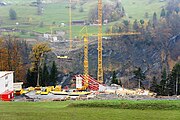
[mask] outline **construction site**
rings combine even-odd
[[[128,35],[129,36],[137,35],[141,35],[141,32],[130,31],[126,32],[120,32],[116,33],[111,30],[107,33],[103,33],[102,31],[102,27],[104,23],[102,20],[103,19],[102,12],[103,11],[102,4],[102,0],[98,0],[98,16],[97,25],[98,29],[97,34],[94,34],[88,33],[88,29],[86,25],[84,25],[80,31],[79,38],[83,40],[83,52],[84,50],[83,59],[83,64],[84,72],[83,74],[75,75],[71,78],[74,81],[75,85],[75,89],[69,88],[67,86],[63,87],[63,89],[61,85],[42,87],[39,86],[39,83],[37,84],[38,86],[34,87],[22,88],[22,83],[14,83],[14,89],[12,90],[13,89],[2,90],[3,92],[1,94],[1,99],[7,101],[13,100],[17,101],[20,100],[28,100],[36,101],[46,100],[54,101],[75,100],[79,100],[84,99],[82,100],[95,99],[147,99],[157,99],[155,98],[157,94],[158,93],[151,92],[148,90],[144,89],[140,89],[140,83],[139,85],[139,89],[130,89],[124,88],[123,84],[122,86],[115,84],[111,84],[111,86],[104,84],[103,65],[103,57],[102,53],[103,49],[102,45],[103,37],[124,36]],[[72,21],[72,3],[77,1],[70,0],[69,3],[69,39],[68,43],[69,47],[65,49],[62,49],[65,51],[57,51],[55,50],[53,51],[58,59],[62,60],[63,59],[65,61],[69,59],[69,57],[67,53],[73,51],[74,49],[74,42],[72,36],[72,24],[85,24],[84,22],[80,21]],[[92,37],[97,40],[98,48],[97,60],[98,65],[97,70],[97,79],[94,78],[89,75],[89,61],[88,56],[89,56],[88,52],[89,40]],[[13,90],[15,94],[15,100],[14,98],[14,96],[5,98],[2,96],[6,95],[6,93],[8,97],[12,93]],[[51,36],[52,34],[52,27],[51,29]],[[61,52],[61,55],[59,55],[59,52]],[[51,38],[52,40],[52,35]],[[13,82],[13,77],[12,80]],[[179,98],[178,96],[177,99]]]
[[[74,51],[78,51],[83,50],[83,54],[81,54],[83,60],[82,64],[83,68],[83,72],[79,74],[74,75],[70,77],[68,82],[61,80],[61,83],[54,86],[50,86],[42,87],[39,84],[39,76],[37,79],[37,87],[33,87],[23,88],[23,82],[18,83],[14,83],[14,90],[4,87],[2,87],[1,94],[1,99],[6,101],[12,100],[24,100],[28,99],[37,100],[50,100],[52,101],[57,100],[82,99],[100,99],[120,99],[125,98],[129,99],[132,98],[139,99],[138,97],[150,98],[155,98],[157,94],[156,92],[150,92],[150,80],[144,84],[149,85],[144,88],[141,88],[141,81],[138,77],[138,87],[131,89],[129,82],[131,78],[127,78],[126,83],[120,85],[116,84],[106,84],[105,80],[112,78],[104,78],[104,67],[103,63],[104,59],[108,55],[103,55],[103,51],[106,46],[103,46],[103,40],[111,40],[112,37],[117,37],[118,41],[122,41],[118,38],[129,37],[134,37],[135,41],[139,42],[141,40],[135,38],[141,38],[143,33],[137,30],[125,30],[121,32],[113,31],[113,27],[111,26],[107,33],[103,32],[103,25],[107,24],[107,20],[103,20],[103,4],[102,0],[98,0],[97,5],[97,19],[94,26],[98,29],[95,33],[90,33],[88,30],[89,24],[82,20],[73,20],[72,9],[73,4],[80,1],[73,0],[69,0],[67,8],[68,8],[68,15],[69,20],[68,27],[68,40],[61,41],[60,43],[56,44],[57,40],[57,37],[53,36],[53,25],[47,25],[51,28],[50,34],[44,34],[43,37],[48,39],[52,48],[52,52],[55,56],[56,61],[62,63],[59,65],[59,69],[66,70],[65,62],[71,63],[69,67],[78,65],[73,65],[73,57]],[[96,76],[98,78],[94,78],[89,74],[92,73],[89,68],[93,66],[90,65],[89,52],[89,44],[97,46],[97,52],[96,56],[97,60],[93,63],[97,63]],[[153,62],[154,68],[161,67],[165,66],[165,59],[167,59],[172,71],[172,67],[176,62],[167,57],[163,49],[161,53],[160,51],[161,57],[158,53],[153,53],[152,56],[159,56],[158,59],[163,65],[157,65]],[[79,25],[82,27],[77,36],[78,41],[73,38],[73,32],[72,30],[75,25]],[[146,66],[144,71],[147,73],[150,68],[148,61],[143,58],[139,58],[139,62],[143,62],[141,66]],[[132,60],[130,63],[130,57],[134,55],[127,55],[125,59],[126,64],[132,64]],[[148,21],[143,21],[142,30],[148,26]],[[123,68],[130,73],[131,65],[126,68],[122,64],[121,68]],[[109,65],[105,65],[110,67],[112,72],[112,68],[116,69],[115,63],[113,67],[112,64],[109,60]],[[33,2],[33,5],[38,6],[40,3],[40,7],[42,7],[42,1],[39,3]],[[38,68],[39,73],[39,69],[43,63],[41,59]],[[73,87],[68,86],[69,82],[73,82]],[[2,82],[1,86],[7,86],[7,84]],[[62,30],[59,34],[66,34]],[[149,75],[150,73],[148,74],[149,80],[153,77]],[[7,74],[0,76],[2,79]],[[61,23],[61,27],[66,25],[63,23]],[[11,95],[13,90],[15,97]],[[17,28],[20,23],[16,22]],[[14,81],[12,77],[10,82]],[[176,94],[178,90],[178,84],[177,86]],[[12,97],[5,98],[10,95]],[[6,97],[3,99],[4,94]],[[98,96],[104,96],[99,98]],[[108,61],[111,56],[109,56]],[[7,72],[9,74],[6,70],[5,73]]]
[[[180,42],[180,0],[30,0],[26,1],[22,0],[0,0],[0,120],[41,120],[48,119],[52,120],[56,119],[73,120],[147,120],[179,120],[180,116]]]
[[[142,89],[133,90],[127,89],[122,86],[119,86],[115,84],[113,84],[110,86],[103,84],[103,70],[102,43],[102,37],[114,36],[133,35],[139,35],[142,33],[138,32],[130,32],[114,33],[110,32],[105,34],[102,31],[102,27],[103,23],[102,18],[102,0],[98,0],[98,21],[97,25],[98,29],[97,34],[89,34],[86,26],[83,27],[80,31],[80,35],[84,42],[84,74],[82,75],[75,75],[73,79],[74,79],[75,84],[76,88],[75,89],[63,88],[62,89],[60,85],[58,86],[52,87],[54,86],[46,87],[36,87],[22,88],[23,83],[17,84],[19,83],[14,83],[14,90],[10,90],[14,92],[16,97],[17,95],[17,100],[26,98],[24,99],[50,100],[54,101],[57,100],[64,101],[62,100],[75,99],[75,100],[82,99],[96,99],[97,95],[105,95],[102,99],[106,99],[106,95],[110,95],[114,95],[114,97],[107,97],[107,99],[110,99],[127,96],[156,96],[156,93],[151,93],[147,90],[140,90]],[[97,55],[98,61],[97,80],[93,78],[89,75],[88,48],[88,41],[89,37],[97,37],[98,41],[98,57]],[[73,48],[72,29],[72,11],[71,6],[72,2],[76,2],[71,0],[69,2],[69,50],[70,52]],[[58,56],[57,54],[57,59],[68,59],[68,56],[64,55],[62,56]],[[1,100],[14,100],[14,97],[7,99],[3,99],[3,96]],[[2,96],[6,93],[2,93],[1,97]],[[7,95],[10,94],[12,93],[7,93]],[[15,100],[16,102],[16,98],[15,96]],[[6,91],[8,90],[3,90]]]

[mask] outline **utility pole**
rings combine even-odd
[[[72,0],[69,0],[69,42],[70,40],[69,45],[70,43],[69,47],[70,51],[72,48],[72,7],[71,3],[72,5]]]

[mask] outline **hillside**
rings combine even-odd
[[[158,79],[158,83],[161,79],[161,70],[163,67],[162,61],[161,54],[163,47],[160,42],[154,41],[141,41],[137,40],[135,36],[134,37],[130,37],[124,36],[125,37],[113,38],[109,40],[104,40],[103,43],[103,66],[105,83],[109,84],[112,76],[112,71],[116,71],[117,73],[117,78],[121,79],[122,84],[123,83],[124,87],[127,87],[127,81],[128,79],[132,80],[131,85],[132,88],[136,87],[136,83],[134,83],[134,81],[133,76],[134,76],[133,72],[136,68],[140,67],[142,69],[146,76],[146,80],[144,82],[146,87],[147,84],[150,79],[150,82],[155,75]],[[57,63],[60,65],[59,69],[66,74],[71,73],[77,74],[79,73],[83,74],[83,49],[79,50],[76,50],[67,55],[73,60],[69,61],[57,60]],[[180,53],[179,49],[180,43],[180,35],[178,35],[168,40],[168,48],[170,56],[167,58],[170,69],[172,70],[172,69],[179,59]],[[98,48],[97,43],[89,46],[89,74],[95,78],[97,77],[97,46]]]
[[[50,27],[53,23],[53,30],[62,30],[67,32],[68,34],[68,26],[62,27],[60,27],[61,23],[69,24],[69,11],[68,7],[69,5],[67,0],[44,0],[43,5],[43,13],[41,16],[37,15],[37,7],[30,5],[36,0],[30,0],[26,1],[22,0],[2,0],[8,4],[5,6],[0,6],[0,14],[1,28],[7,27],[21,29],[26,29],[26,30],[39,32],[41,33],[50,32],[51,28]],[[150,19],[151,19],[153,12],[161,13],[160,12],[161,8],[165,5],[166,2],[159,2],[159,0],[154,0],[150,3],[146,0],[122,0],[122,4],[125,10],[127,17],[123,18],[125,19],[129,19],[130,18],[131,20],[138,19],[144,19],[144,16],[147,11],[149,18]],[[87,20],[89,11],[92,8],[97,5],[97,1],[95,0],[81,0],[78,2],[73,2],[72,5],[75,5],[76,8],[72,10],[72,20]],[[8,13],[10,8],[14,9],[16,11],[17,15],[17,20],[10,20],[9,17],[9,13]],[[71,29],[73,29],[73,36],[77,35],[81,28],[81,26],[75,26]],[[105,0],[107,1],[103,1],[103,3],[115,4],[113,0]],[[80,6],[83,2],[82,8],[83,6],[83,12],[79,12]],[[90,27],[91,31],[97,30],[95,28],[95,27]],[[39,27],[41,23],[43,23],[43,27]],[[16,23],[20,23],[17,26]]]
[[[121,0],[126,12],[128,16],[129,17],[131,18],[132,16],[132,19],[144,19],[145,17],[145,13],[147,12],[149,17],[147,18],[151,19],[154,12],[157,12],[155,13],[160,14],[161,8],[165,7],[166,3],[167,3],[166,0],[163,1],[165,2],[160,2],[160,0]]]

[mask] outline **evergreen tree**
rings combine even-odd
[[[135,77],[138,81],[138,88],[141,88],[142,86],[142,81],[146,78],[144,74],[141,69],[142,68],[139,68],[133,72],[135,76]]]
[[[178,95],[180,94],[180,90],[179,87],[180,89],[180,84],[179,79],[180,81],[180,74],[179,76],[180,70],[180,64],[176,64],[173,68],[172,72],[168,75],[168,78],[167,76],[166,69],[163,70],[161,78],[162,78],[161,83],[160,81],[161,90],[160,88],[161,93],[159,94],[164,95]]]
[[[158,21],[156,12],[154,12],[153,17],[153,22],[152,20],[153,24],[154,29],[156,25],[157,27]]]
[[[79,9],[79,12],[84,12],[84,9],[82,5],[81,5]]]
[[[167,83],[167,76],[166,69],[163,69],[163,71],[161,77],[160,86],[161,84],[161,95],[166,95]]]
[[[125,15],[125,11],[124,7],[122,7],[122,11],[123,15]]]
[[[140,21],[141,26],[142,25],[144,24],[144,20],[142,18]]]
[[[26,85],[24,86],[28,87],[31,86],[35,87],[36,85],[36,78],[37,76],[35,72],[33,72],[29,69],[27,70],[26,81]]]
[[[111,84],[118,84],[118,79],[116,77],[116,72],[114,70],[113,72]]]
[[[171,85],[170,83],[172,95],[179,95],[180,93],[180,65],[178,62],[173,68],[172,72],[171,73]]]
[[[55,85],[57,84],[58,72],[55,62],[56,61],[53,61],[51,70],[50,75],[51,86],[52,85],[56,86]]]
[[[157,80],[155,76],[154,75],[150,89],[150,91],[158,93],[156,92],[158,92],[157,89]]]
[[[123,23],[125,31],[128,32],[129,30],[129,26],[130,24],[128,20],[123,20]]]
[[[49,76],[49,72],[46,64],[45,62],[43,66],[42,79],[42,85],[48,86],[49,84],[50,86]]]
[[[16,20],[17,19],[17,15],[15,10],[11,9],[9,11],[9,16],[11,20]]]
[[[26,81],[26,85],[24,86],[28,87],[31,86],[32,78],[30,69],[27,70]]]
[[[42,15],[43,11],[42,0],[37,0],[37,13],[38,15]]]
[[[169,81],[168,88],[169,86],[168,91],[168,95],[173,96],[171,95],[176,95],[176,85],[175,87],[176,83],[175,82],[177,81],[173,80],[172,73],[173,72],[171,72],[168,77],[169,80],[168,83]]]
[[[133,24],[133,29],[136,31],[138,31],[139,27],[137,20],[138,19],[136,19]]]
[[[160,17],[165,17],[166,15],[166,13],[164,7],[161,11]]]

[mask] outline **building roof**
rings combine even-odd
[[[12,72],[14,71],[0,71],[0,78],[2,78],[7,75],[10,74],[14,73]]]

